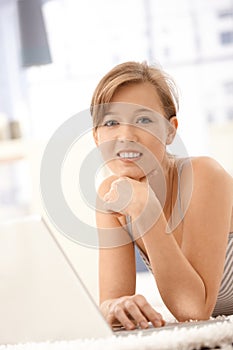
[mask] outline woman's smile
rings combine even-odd
[[[137,152],[132,150],[123,150],[117,153],[117,157],[121,160],[125,162],[133,162],[138,160],[142,157],[142,153],[141,152]]]

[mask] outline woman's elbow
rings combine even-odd
[[[183,308],[177,311],[174,315],[174,316],[179,322],[183,322],[193,320],[207,320],[212,316],[213,310],[214,307],[205,305],[201,306],[198,306],[190,308]]]

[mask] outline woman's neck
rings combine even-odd
[[[167,209],[172,206],[172,201],[174,189],[174,182],[176,173],[175,158],[167,154],[166,153],[161,164],[161,167],[148,177],[148,180],[151,187],[155,193],[161,204],[162,208]]]

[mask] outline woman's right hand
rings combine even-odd
[[[154,309],[142,295],[136,294],[136,295],[120,297],[120,298],[109,300],[104,301],[100,306],[101,311],[107,321],[111,327],[118,326],[123,326],[125,329],[130,330],[135,328],[138,326],[143,329],[148,328],[149,326],[148,322],[151,322],[154,327],[159,327],[164,326],[165,322],[160,314],[154,310]]]

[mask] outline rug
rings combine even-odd
[[[212,349],[233,350],[233,315],[226,318],[230,319],[230,322],[216,324],[216,323],[205,325],[200,328],[195,327],[191,328],[175,328],[171,330],[163,330],[144,336],[140,333],[135,335],[123,336],[112,336],[107,338],[97,339],[90,339],[70,341],[49,342],[37,343],[31,343],[12,345],[0,345],[0,350],[138,350],[189,350],[203,350]]]

